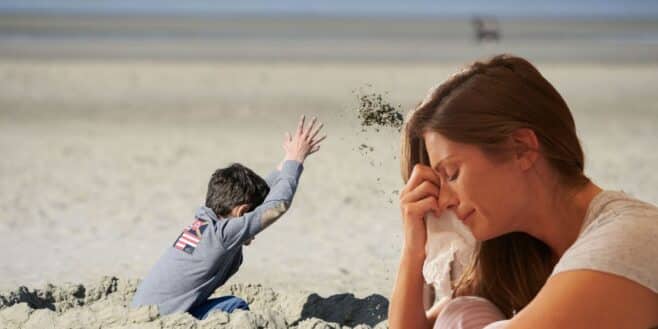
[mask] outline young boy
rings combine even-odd
[[[326,137],[316,138],[323,124],[316,125],[315,117],[308,127],[304,127],[304,116],[301,117],[294,137],[287,133],[283,144],[285,157],[276,170],[264,180],[246,167],[237,164],[215,171],[209,182],[205,205],[196,210],[194,222],[185,228],[154,266],[138,287],[131,306],[158,305],[161,315],[187,311],[199,319],[204,319],[213,310],[232,312],[235,308],[248,309],[247,302],[232,295],[208,300],[210,295],[236,273],[243,260],[242,245],[248,245],[255,235],[273,223],[285,213],[291,204],[303,167],[303,162],[307,156],[319,150],[320,142]]]

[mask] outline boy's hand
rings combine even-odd
[[[317,119],[314,117],[308,127],[305,127],[305,116],[302,115],[295,133],[291,137],[290,133],[286,132],[283,147],[285,151],[285,155],[284,160],[294,160],[303,163],[306,157],[311,154],[317,152],[320,148],[320,144],[326,137],[326,135],[319,138],[316,137],[324,125],[320,122],[316,127]]]

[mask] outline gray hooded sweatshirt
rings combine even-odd
[[[203,206],[196,211],[194,222],[185,228],[171,246],[164,253],[140,284],[130,306],[135,307],[145,305],[158,305],[161,315],[185,311],[207,300],[214,290],[224,284],[238,269],[243,262],[242,247],[244,242],[252,238],[263,229],[262,221],[265,217],[271,220],[280,217],[290,207],[303,167],[298,161],[284,161],[281,171],[273,171],[265,180],[271,188],[263,203],[252,211],[240,217],[226,218],[219,218],[210,208]]]

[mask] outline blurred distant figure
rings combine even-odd
[[[486,19],[481,17],[476,16],[472,19],[472,23],[475,29],[476,37],[476,42],[491,41],[499,41],[501,37],[497,21],[493,18]]]

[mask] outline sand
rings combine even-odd
[[[157,306],[151,305],[133,309],[128,306],[140,280],[121,280],[115,277],[104,277],[94,285],[71,284],[59,286],[49,285],[41,289],[30,289],[21,286],[17,290],[0,294],[0,321],[6,329],[21,328],[190,328],[265,328],[271,329],[288,328],[306,329],[386,328],[387,299],[380,295],[372,295],[362,299],[355,298],[353,294],[343,294],[326,297],[300,291],[289,293],[280,293],[257,284],[235,284],[219,288],[212,297],[229,294],[239,296],[249,303],[250,311],[239,310],[232,313],[218,312],[213,313],[203,320],[199,320],[186,313],[179,313],[163,316],[159,315]]]
[[[210,323],[231,326],[321,328],[379,324],[368,313],[378,304],[380,315],[393,286],[402,238],[396,192],[402,187],[398,164],[399,134],[396,129],[362,132],[353,109],[358,105],[351,91],[369,84],[379,93],[389,92],[388,101],[407,110],[422,100],[429,88],[457,70],[459,63],[448,63],[204,62],[121,60],[0,60],[0,244],[0,290],[5,298],[1,315],[6,323],[32,324],[85,322],[111,327],[205,327]],[[136,279],[143,277],[165,249],[191,221],[195,208],[202,202],[208,178],[214,169],[238,160],[264,176],[283,156],[281,145],[284,131],[293,129],[300,114],[319,115],[329,136],[319,152],[308,159],[291,211],[245,249],[245,263],[224,289],[248,292],[245,297],[253,299],[254,311],[213,317],[207,322],[194,323],[188,316],[156,317],[153,309],[128,311],[125,307]],[[570,104],[586,155],[586,173],[603,188],[622,190],[645,201],[658,203],[655,144],[658,139],[658,94],[658,66],[654,63],[591,64],[539,63],[540,68]],[[20,285],[52,292],[59,297],[54,312],[26,296],[6,301]]]

